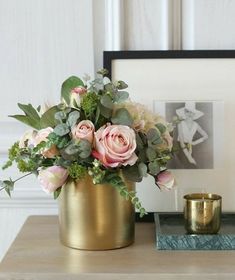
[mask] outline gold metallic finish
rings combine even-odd
[[[120,195],[117,189],[108,184],[100,184],[94,185],[91,178],[88,174],[85,178],[77,182],[71,181],[62,187],[61,193],[59,197],[59,216],[60,238],[62,243],[67,246],[79,249],[90,250],[105,250],[119,248],[127,246],[134,242],[134,234],[135,212],[133,204],[128,199],[128,201]],[[129,190],[135,190],[135,184],[131,182],[125,182]]]
[[[196,193],[192,194],[184,195],[185,203],[184,208],[185,228],[189,234],[214,234],[218,232],[220,228],[221,218],[221,210],[222,200],[221,196],[215,194],[203,193]]]

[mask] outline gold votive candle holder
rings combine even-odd
[[[222,199],[220,195],[208,193],[191,193],[193,194],[188,194],[184,196],[184,210],[185,228],[188,233],[193,234],[215,234],[219,231],[221,223],[221,215]]]

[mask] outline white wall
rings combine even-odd
[[[178,49],[182,47],[186,49],[233,49],[235,45],[235,32],[234,25],[235,1],[230,0],[71,0],[0,0],[0,94],[1,98],[0,107],[0,164],[6,159],[7,147],[21,135],[25,128],[6,116],[18,112],[16,102],[31,102],[36,105],[41,103],[45,100],[55,102],[59,100],[61,82],[68,76],[72,74],[94,73],[94,69],[102,68],[102,53],[104,49],[108,50],[129,49],[135,50]],[[56,203],[42,192],[35,178],[30,178],[17,185],[17,189],[12,200],[0,193],[0,226],[1,230],[0,241],[0,259],[8,247],[28,215],[37,214],[53,214],[57,213]],[[141,196],[145,203],[153,205],[160,204],[157,197],[142,192]],[[0,171],[0,178],[11,176],[15,178],[17,174],[16,169],[4,173]],[[165,210],[171,209],[171,199],[168,203],[164,203]],[[146,180],[147,188],[151,189],[152,182]]]
[[[82,75],[86,73],[94,73],[93,23],[92,0],[20,0],[0,0],[0,95],[1,99],[0,106],[0,161],[1,165],[6,159],[8,146],[19,138],[26,127],[6,116],[20,112],[16,105],[17,102],[25,103],[30,102],[36,105],[45,101],[58,102],[60,97],[60,88],[62,81],[72,74]],[[0,195],[0,226],[1,230],[0,239],[0,258],[1,258],[28,215],[43,214],[53,214],[57,213],[56,203],[51,198],[41,191],[36,179],[32,177],[22,181],[18,184],[11,200],[2,193]],[[0,179],[10,176],[14,178],[18,177],[17,171],[13,168],[4,173],[0,170]]]

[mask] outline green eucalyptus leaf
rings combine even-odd
[[[123,102],[129,98],[129,93],[125,91],[119,91],[115,94],[114,99],[114,101],[118,103],[122,103]]]
[[[154,142],[153,140],[151,144],[154,145],[158,145],[163,143],[163,142],[162,138],[157,138],[159,139],[155,139]]]
[[[125,167],[122,171],[123,171],[123,174],[126,179],[130,181],[137,182],[141,182],[142,180],[142,178],[140,174],[139,175],[139,171],[138,166],[134,165],[135,166],[129,166]]]
[[[154,162],[150,162],[148,165],[149,170],[150,174],[154,175],[154,176],[158,174],[160,171],[160,167],[157,161],[153,161]]]
[[[64,152],[68,155],[73,155],[78,154],[79,150],[80,152],[80,147],[77,145],[79,144],[73,143],[69,144],[64,150]]]
[[[117,110],[114,115],[111,119],[112,123],[115,124],[130,126],[133,124],[133,120],[130,114],[127,109],[123,108],[121,108]]]
[[[69,133],[70,131],[70,130],[67,124],[58,124],[54,129],[54,133],[58,135],[59,136],[63,136]]]
[[[79,151],[79,157],[83,158],[84,159],[90,156],[91,152],[91,145],[89,141],[87,140],[83,140],[85,139],[81,140],[80,141],[78,145],[80,150]]]
[[[144,162],[146,162],[148,159],[146,153],[146,149],[144,148],[142,149],[140,149],[138,155],[138,157],[139,161]]]
[[[147,138],[149,141],[153,141],[161,137],[161,136],[158,130],[153,128],[152,128],[148,130],[147,134]]]
[[[141,177],[146,177],[147,175],[147,168],[146,163],[145,165],[142,161],[140,164],[139,162],[138,169],[139,173]]]
[[[80,117],[80,112],[78,111],[74,111],[70,113],[68,117],[67,124],[68,125],[72,128],[76,125]]]
[[[99,69],[101,70],[97,71],[97,74],[99,74],[103,76],[107,75],[109,72],[107,69],[103,68],[104,69]]]
[[[141,137],[140,136],[138,132],[136,135],[136,139],[137,147],[139,150],[143,149],[144,145],[144,144]]]
[[[155,159],[156,159],[157,155],[155,150],[153,148],[149,147],[146,149],[146,154],[148,159],[151,161]]]
[[[53,106],[44,113],[41,118],[40,125],[41,123],[41,128],[43,128],[52,127],[52,128],[56,126],[57,122],[55,118],[55,114],[60,111],[61,111],[58,106]]]
[[[106,107],[104,107],[101,103],[97,106],[99,106],[100,114],[104,117],[108,119],[112,116],[112,110]]]
[[[106,92],[110,92],[111,93],[115,92],[115,88],[113,84],[111,83],[109,83],[105,85],[104,88]]]
[[[126,89],[128,86],[125,82],[120,80],[120,81],[115,82],[115,85],[119,90]]]
[[[103,83],[104,85],[112,83],[111,82],[111,81],[108,77],[104,77],[103,79]]]
[[[162,134],[166,132],[166,126],[161,123],[158,123],[155,125],[160,132]]]
[[[75,76],[72,76],[63,82],[61,89],[61,96],[62,100],[64,100],[69,106],[70,102],[71,96],[71,91],[75,88],[81,86],[83,87],[84,85],[83,81],[79,78]]]
[[[110,96],[109,95],[105,95],[101,97],[100,101],[103,106],[107,108],[112,110],[114,105],[112,100]]]
[[[62,122],[63,122],[64,119],[65,121],[66,117],[67,117],[65,112],[63,111],[59,111],[55,113],[54,118],[59,121]]]

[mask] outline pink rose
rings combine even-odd
[[[135,153],[136,145],[136,140],[134,130],[127,126],[119,125],[107,125],[109,126],[104,126],[95,132],[95,148],[92,153],[93,156],[101,161],[102,164],[107,167],[118,167],[122,165],[126,166],[127,165],[134,165],[138,158]]]
[[[80,122],[72,129],[72,138],[75,139],[85,139],[92,143],[93,141],[94,130],[95,130],[94,126],[92,122],[88,120],[84,120]]]
[[[35,146],[36,146],[42,142],[46,142],[48,141],[47,136],[48,138],[49,134],[53,132],[53,128],[49,127],[47,127],[47,128],[39,130],[36,135],[31,142],[32,145]],[[45,149],[41,152],[44,157],[48,158],[52,158],[59,154],[58,150],[55,145],[52,145],[49,149]]]
[[[67,179],[68,175],[68,171],[64,168],[59,166],[52,166],[45,169],[40,170],[39,173],[38,177],[40,184],[45,192],[50,193],[54,192],[55,190],[63,185]]]
[[[156,185],[161,189],[165,188],[169,190],[171,190],[175,185],[175,179],[170,171],[165,170],[163,171],[162,171],[156,176],[155,181]]]
[[[20,148],[26,148],[30,146],[33,142],[36,135],[37,135],[37,131],[33,130],[28,130],[30,131],[26,131],[22,137],[20,138],[19,145]]]

